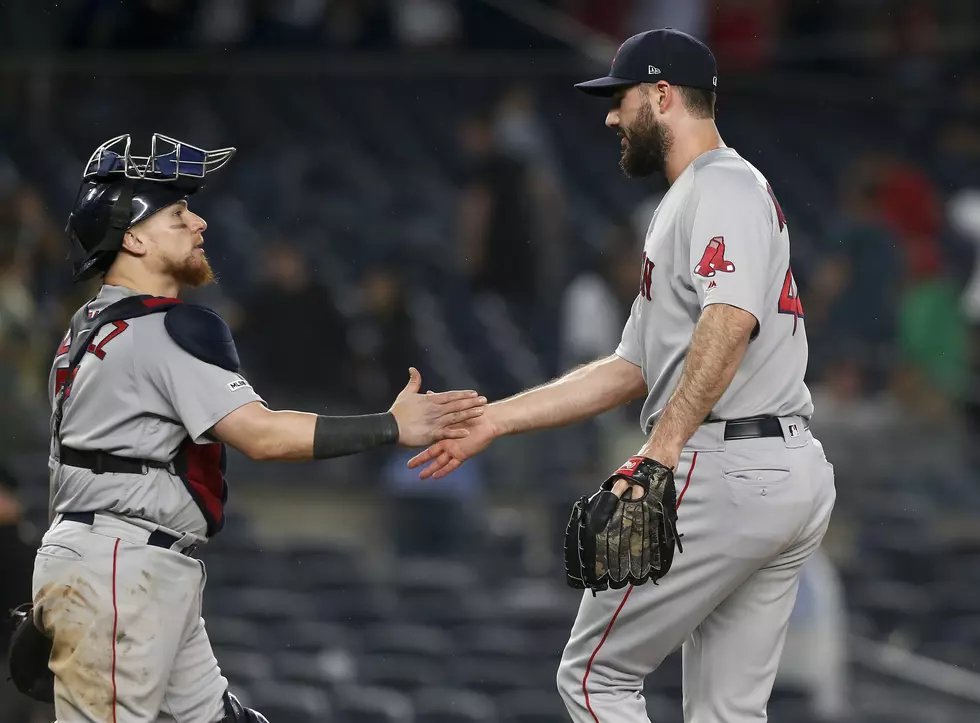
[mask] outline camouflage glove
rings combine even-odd
[[[16,627],[11,638],[8,655],[10,678],[18,690],[25,695],[41,702],[54,703],[54,677],[48,666],[53,642],[35,625],[33,605],[26,604],[12,612],[11,620]]]
[[[672,470],[654,460],[638,456],[629,459],[617,472],[610,476],[591,498],[582,497],[574,504],[565,535],[565,561],[567,582],[572,588],[596,591],[642,584],[648,580],[656,581],[668,573],[672,564],[675,542],[679,553],[683,551],[676,528],[677,500]],[[627,488],[622,499],[611,491],[619,478],[643,487],[644,493],[640,499],[630,499],[631,488]]]

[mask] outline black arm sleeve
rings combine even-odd
[[[397,442],[399,434],[398,426],[393,414],[389,413],[353,416],[318,416],[315,427],[313,453],[314,459],[326,459],[354,454]]]

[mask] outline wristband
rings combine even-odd
[[[388,413],[352,416],[317,416],[314,434],[313,459],[326,459],[354,454],[397,442],[399,434],[398,426],[393,414]]]

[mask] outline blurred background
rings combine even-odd
[[[0,438],[0,590],[5,610],[29,599],[32,553],[47,523],[47,370],[69,317],[96,289],[71,285],[63,230],[85,161],[98,144],[114,135],[164,133],[206,148],[235,145],[240,153],[191,204],[209,222],[205,245],[220,282],[189,297],[219,310],[233,327],[248,379],[273,407],[340,414],[385,411],[416,365],[427,389],[475,388],[497,400],[614,349],[637,288],[642,237],[665,186],[621,177],[617,137],[602,126],[607,105],[574,92],[571,84],[604,71],[621,39],[647,29],[671,25],[707,40],[720,61],[718,123],[724,140],[767,175],[787,215],[811,354],[807,380],[817,407],[811,425],[837,469],[838,505],[825,545],[807,566],[770,710],[772,723],[963,723],[980,720],[980,266],[980,3],[964,0],[0,0],[0,405],[5,411]],[[545,723],[567,720],[553,678],[580,596],[565,586],[560,546],[570,506],[642,444],[636,407],[562,430],[503,440],[443,482],[419,483],[401,451],[311,464],[255,464],[233,454],[228,526],[202,554],[209,569],[204,616],[220,665],[240,697],[276,723]],[[649,679],[645,693],[654,723],[681,722],[679,654]],[[2,723],[53,720],[50,710],[31,711],[0,686]]]

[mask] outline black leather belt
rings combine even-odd
[[[724,440],[736,440],[769,437],[783,437],[783,429],[778,417],[757,417],[725,421]]]
[[[168,549],[172,548],[181,538],[160,530],[156,530],[151,532],[147,540],[146,544],[163,548]],[[62,521],[69,521],[89,525],[93,525],[95,518],[95,512],[71,512],[67,513],[62,513]],[[190,557],[196,548],[196,544],[177,551]]]
[[[59,458],[62,464],[91,470],[97,474],[106,473],[121,473],[144,474],[147,468],[170,469],[170,462],[161,462],[153,460],[122,457],[101,451],[79,450],[61,446]]]

